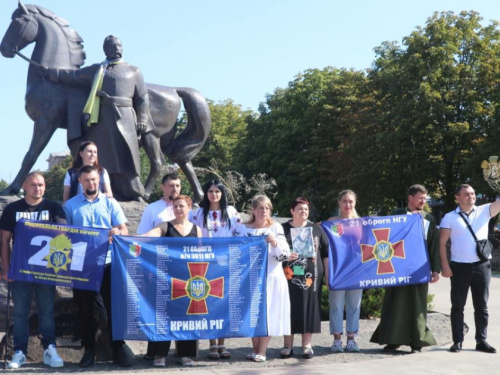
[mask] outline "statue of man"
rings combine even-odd
[[[100,165],[106,168],[109,174],[114,195],[119,200],[142,200],[144,193],[144,188],[140,180],[140,159],[138,138],[141,134],[150,132],[154,128],[149,110],[149,99],[142,74],[138,68],[122,61],[122,44],[119,38],[111,35],[105,38],[103,47],[106,58],[102,63],[79,69],[48,69],[49,78],[54,82],[59,82],[71,85],[91,86],[91,92],[84,109],[82,118],[83,122],[82,126],[85,140],[93,141],[97,145]]]

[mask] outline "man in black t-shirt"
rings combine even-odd
[[[44,177],[36,171],[28,174],[23,184],[23,188],[25,192],[25,198],[10,204],[6,206],[0,219],[1,241],[1,252],[2,266],[1,279],[9,281],[14,305],[14,354],[7,367],[14,370],[26,363],[26,356],[29,337],[29,317],[33,291],[35,292],[35,299],[37,304],[39,320],[39,332],[42,337],[42,344],[44,348],[43,362],[51,367],[63,367],[64,363],[57,352],[55,342],[54,302],[55,292],[55,286],[28,282],[13,281],[8,279],[11,250],[11,240],[15,240],[13,235],[16,223],[21,219],[44,221],[66,224],[66,220],[64,211],[59,203],[43,198],[45,187]]]

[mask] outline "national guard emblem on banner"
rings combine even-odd
[[[172,278],[172,300],[185,297],[189,297],[190,301],[186,315],[201,314],[208,314],[208,309],[206,299],[210,296],[220,298],[224,298],[224,278],[222,277],[211,280],[207,280],[205,277],[210,263],[204,262],[197,263],[191,262],[187,263],[187,264],[191,277],[187,280],[183,280]]]
[[[56,274],[61,270],[67,271],[67,265],[71,263],[70,252],[73,246],[71,241],[65,234],[60,234],[55,237],[50,241],[49,246],[49,254],[43,258],[47,261],[47,268],[52,268]]]
[[[374,246],[363,244],[361,244],[362,258],[363,263],[370,261],[374,259],[378,262],[377,274],[387,274],[396,273],[392,262],[392,258],[395,257],[404,259],[405,255],[404,240],[401,240],[394,243],[389,242],[390,228],[384,228],[382,229],[373,229],[373,234],[377,242]]]

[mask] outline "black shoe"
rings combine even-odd
[[[90,367],[90,366],[94,365],[94,359],[95,355],[94,354],[94,350],[90,349],[85,349],[84,354],[82,358],[79,363],[79,367],[84,368]]]
[[[294,353],[293,348],[287,347],[283,347],[281,350],[280,354],[280,358],[283,359],[287,359],[293,356]]]
[[[450,352],[454,352],[456,353],[461,352],[462,348],[462,342],[456,342],[449,348]]]
[[[127,346],[123,345],[121,347],[114,350],[113,355],[113,363],[121,367],[131,367],[132,365],[132,360],[127,352],[126,347]]]
[[[393,352],[397,351],[400,347],[400,345],[391,344],[387,344],[383,349],[384,352]]]
[[[495,353],[497,352],[495,348],[490,345],[485,341],[478,341],[476,345],[476,350],[488,353]]]
[[[417,347],[411,346],[411,353],[421,353],[422,349],[421,347]]]

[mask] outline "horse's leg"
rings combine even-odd
[[[203,191],[195,172],[193,166],[191,162],[185,163],[179,163],[179,166],[187,178],[192,190],[194,195],[193,202],[198,204],[203,198]]]
[[[164,158],[160,148],[160,140],[152,132],[148,132],[143,134],[141,138],[141,143],[150,161],[150,171],[144,189],[145,193],[144,195],[146,199],[150,196],[153,190],[156,181],[161,173],[164,162]]]
[[[44,117],[40,117],[35,121],[34,126],[33,135],[29,149],[24,158],[20,169],[13,182],[4,190],[0,191],[0,195],[14,195],[18,194],[27,175],[31,170],[37,159],[48,143],[58,126],[50,123]]]

